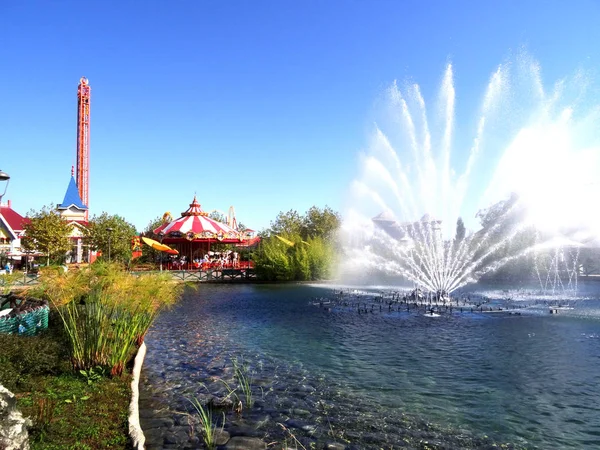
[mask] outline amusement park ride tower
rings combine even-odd
[[[90,168],[89,155],[90,125],[90,100],[91,90],[86,77],[81,77],[78,87],[78,106],[77,129],[77,149],[76,172],[76,182],[81,200],[88,209],[85,214],[85,220],[88,221],[89,201],[89,166]]]

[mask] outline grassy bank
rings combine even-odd
[[[69,359],[68,342],[59,316],[55,310],[51,313],[48,330],[39,336],[28,337],[0,334],[0,347],[2,351],[0,358],[0,383],[17,395],[19,410],[33,422],[29,431],[31,449],[123,449],[130,448],[128,436],[127,417],[130,394],[130,377],[126,375],[111,378],[103,375],[102,370],[75,374]]]
[[[0,334],[0,383],[17,395],[20,410],[32,419],[31,440],[33,449],[84,449],[129,448],[127,417],[130,397],[130,375],[133,359],[155,317],[179,298],[183,286],[172,283],[168,275],[160,274],[131,275],[117,264],[96,263],[79,270],[64,271],[60,268],[47,268],[42,272],[38,283],[20,292],[21,296],[47,300],[51,307],[48,330],[37,336],[12,335]],[[17,307],[12,313],[19,317]]]

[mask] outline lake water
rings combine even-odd
[[[252,377],[254,406],[237,415],[228,410],[224,427],[232,434],[259,437],[274,448],[295,448],[289,444],[337,448],[489,448],[495,443],[508,445],[504,448],[576,449],[600,448],[600,313],[600,302],[593,296],[597,286],[587,287],[587,300],[570,300],[571,309],[550,315],[546,304],[529,301],[531,306],[510,315],[500,300],[487,303],[505,309],[498,313],[471,313],[469,307],[431,318],[418,309],[408,310],[371,300],[382,294],[380,287],[358,297],[346,296],[347,302],[320,306],[318,298],[333,297],[331,286],[307,285],[201,285],[195,291],[190,289],[177,306],[159,317],[146,338],[148,350],[143,373],[143,409],[167,412],[175,418],[164,422],[166,429],[177,423],[178,412],[189,410],[189,398],[197,397],[204,401],[226,396],[223,380],[233,383],[233,358],[247,366]],[[185,439],[165,438],[167,431],[150,433],[150,448],[160,448],[162,441],[185,447]],[[369,299],[369,307],[359,314],[352,299]],[[141,426],[152,419],[148,413]]]

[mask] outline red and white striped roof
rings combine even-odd
[[[174,238],[184,238],[190,240],[204,239],[231,240],[240,241],[240,233],[227,225],[210,218],[206,212],[202,211],[201,206],[194,197],[193,201],[188,209],[184,212],[180,218],[163,225],[154,230],[155,234],[163,234],[166,236]]]

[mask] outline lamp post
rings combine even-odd
[[[109,234],[108,235],[108,257],[110,263],[111,261],[111,236],[114,229],[110,227],[107,227],[106,230]]]
[[[163,268],[162,267],[162,252],[159,252],[160,264],[160,270],[162,273]],[[165,234],[161,231],[158,235],[160,238],[160,242],[162,245],[162,241],[163,239]]]
[[[4,191],[0,196],[0,205],[1,203],[2,199],[5,194],[9,183],[10,177],[7,173],[0,170],[0,181],[6,181],[6,185],[5,186]]]

